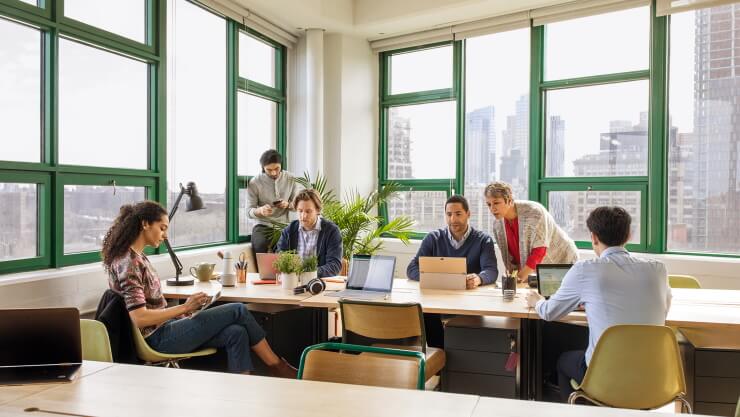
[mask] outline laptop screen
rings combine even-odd
[[[538,290],[541,295],[548,298],[554,294],[559,288],[565,276],[571,267],[573,265],[567,264],[541,264],[537,266]]]
[[[46,309],[22,309],[0,310],[0,367],[31,365],[48,365],[82,363],[79,311],[74,308],[48,308]]]
[[[393,277],[395,265],[395,257],[391,256],[353,256],[350,268],[347,286],[348,289],[389,292],[392,288]]]

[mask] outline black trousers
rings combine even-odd
[[[574,351],[568,351],[561,354],[557,362],[558,382],[562,398],[564,402],[567,402],[569,396],[574,391],[570,384],[570,380],[573,379],[580,384],[583,380],[587,367],[585,360],[585,350],[576,350]]]
[[[251,238],[252,254],[253,257],[252,262],[258,272],[259,268],[256,258],[256,253],[266,253],[274,250],[275,248],[270,245],[269,233],[270,227],[262,224],[258,224],[253,227]]]
[[[443,349],[444,347],[444,330],[440,314],[432,313],[424,313],[425,330],[427,343],[428,346]]]

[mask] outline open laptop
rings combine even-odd
[[[75,308],[46,308],[42,309],[14,309],[0,310],[0,385],[10,385],[49,382],[72,381],[76,376],[82,364],[82,355],[79,311]]]
[[[572,266],[572,264],[539,264],[537,267],[537,287],[539,294],[543,296],[547,299],[555,293],[559,288],[565,276]]]
[[[259,273],[260,280],[276,280],[277,271],[274,266],[274,261],[277,259],[278,255],[277,253],[256,253],[257,265]]]
[[[325,292],[324,294],[328,296],[346,298],[373,299],[382,299],[388,296],[392,292],[393,278],[396,258],[393,256],[375,256],[355,255],[352,258],[349,270],[349,275],[347,283],[347,289],[336,292]]]
[[[420,289],[436,289],[459,290],[466,290],[467,265],[465,257],[419,257],[420,285]]]

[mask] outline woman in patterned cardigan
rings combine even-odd
[[[487,185],[485,192],[486,203],[491,213],[495,216],[494,231],[495,238],[501,251],[504,263],[509,274],[516,270],[519,283],[527,280],[528,275],[535,271],[538,264],[556,264],[573,263],[578,260],[576,245],[557,224],[554,219],[542,205],[536,202],[523,200],[514,200],[511,186],[503,182],[494,182]]]

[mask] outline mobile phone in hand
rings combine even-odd
[[[281,200],[277,200],[272,202],[272,206],[277,206],[283,202],[282,198]]]

